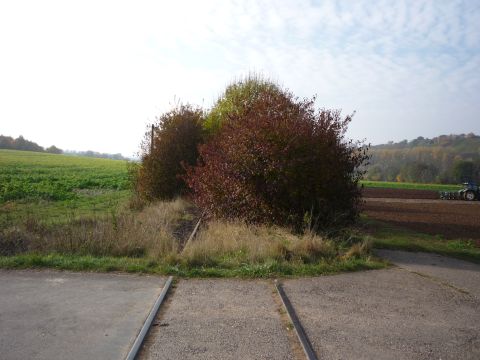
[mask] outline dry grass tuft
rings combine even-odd
[[[365,238],[360,242],[353,244],[343,256],[343,259],[359,258],[363,256],[368,255],[372,249],[373,243],[370,238]]]
[[[33,220],[26,221],[23,226],[7,229],[0,234],[0,254],[10,255],[14,253],[31,251],[41,253],[57,252],[61,253],[102,256],[127,256],[136,257],[145,256],[155,258],[163,257],[178,251],[178,242],[173,235],[175,228],[180,220],[185,216],[189,205],[184,200],[178,199],[173,201],[156,203],[138,213],[126,212],[117,213],[113,211],[108,218],[96,219],[76,219],[67,224],[49,228],[41,225]]]
[[[352,245],[342,245],[341,240],[334,241],[310,232],[295,234],[286,228],[263,225],[252,225],[241,222],[229,222],[213,220],[200,230],[196,238],[182,250],[182,246],[190,231],[189,225],[195,222],[191,205],[182,199],[172,201],[160,202],[144,207],[142,211],[137,212],[127,211],[113,212],[106,218],[94,218],[72,219],[69,223],[48,227],[30,218],[21,225],[0,230],[0,255],[14,255],[24,253],[78,255],[139,257],[170,265],[184,265],[188,267],[201,267],[238,268],[245,265],[298,264],[317,264],[327,260],[353,260],[365,256],[370,250],[371,242],[359,239]]]
[[[336,254],[335,247],[331,242],[313,234],[307,234],[299,236],[293,234],[285,228],[256,225],[250,225],[240,222],[233,222],[211,221],[208,226],[200,231],[197,238],[186,247],[182,254],[182,259],[191,265],[214,265],[220,262],[228,262],[233,264],[252,263],[262,263],[270,260],[285,261],[297,261],[307,263],[314,262],[322,258],[331,257]]]

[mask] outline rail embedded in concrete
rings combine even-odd
[[[152,308],[146,320],[133,345],[126,358],[126,360],[133,360],[137,357],[138,353],[151,326],[153,321],[155,318],[161,305],[164,300],[173,280],[171,275],[167,280],[160,294]]]
[[[317,356],[312,347],[310,340],[309,340],[305,331],[299,320],[293,307],[283,288],[279,282],[275,279],[275,286],[290,319],[294,327],[295,331],[303,349],[308,360],[318,360]]]

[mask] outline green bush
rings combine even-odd
[[[207,134],[211,136],[218,132],[225,121],[232,117],[239,116],[245,111],[250,108],[253,103],[258,99],[268,93],[280,95],[283,92],[277,84],[258,75],[250,75],[245,78],[237,82],[230,84],[226,89],[223,95],[219,98],[214,106],[209,112],[204,123],[204,128]]]

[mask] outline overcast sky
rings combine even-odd
[[[453,133],[480,132],[480,0],[410,1],[395,0],[269,1],[194,1],[95,1],[1,0],[0,5],[0,134],[15,136],[22,135],[44,146],[54,144],[64,149],[88,150],[133,155],[137,150],[146,126],[177,99],[209,107],[231,80],[253,71],[263,73],[302,97],[318,94],[317,107],[341,108],[345,114],[357,111],[349,132],[350,137],[378,143]]]

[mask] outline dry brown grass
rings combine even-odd
[[[284,228],[258,225],[250,225],[240,222],[234,222],[212,221],[198,234],[197,238],[186,247],[182,254],[182,259],[192,265],[213,265],[220,262],[243,263],[262,263],[270,260],[283,261],[297,261],[305,263],[315,262],[321,258],[330,258],[336,255],[336,249],[333,243],[317,235],[310,233],[302,235],[296,235]]]
[[[48,254],[52,253],[80,255],[141,257],[171,265],[183,264],[189,267],[217,266],[227,268],[236,268],[244,265],[281,264],[315,264],[324,260],[342,259],[347,260],[364,256],[370,250],[370,243],[364,241],[345,246],[311,232],[296,235],[288,229],[274,226],[258,225],[251,225],[241,222],[231,222],[212,220],[201,229],[195,239],[182,249],[184,238],[188,236],[188,227],[181,229],[185,223],[194,223],[191,205],[184,200],[178,199],[173,201],[159,202],[146,207],[141,212],[124,211],[113,213],[107,218],[87,219],[74,219],[66,224],[47,227],[30,218],[21,225],[0,230],[0,255],[13,255],[23,253]]]
[[[368,237],[366,237],[361,242],[353,244],[345,253],[343,256],[343,259],[348,259],[356,257],[360,257],[370,253],[373,244],[372,240]]]
[[[46,227],[33,220],[28,220],[21,226],[17,226],[4,230],[0,235],[0,252],[8,255],[13,253],[30,251],[42,253],[56,252],[71,254],[86,254],[100,256],[145,256],[153,258],[164,257],[178,252],[178,242],[173,233],[180,220],[187,215],[188,203],[180,199],[172,201],[157,203],[147,207],[138,213],[128,212],[112,213],[108,218],[96,219],[76,219],[67,224],[54,227]]]

